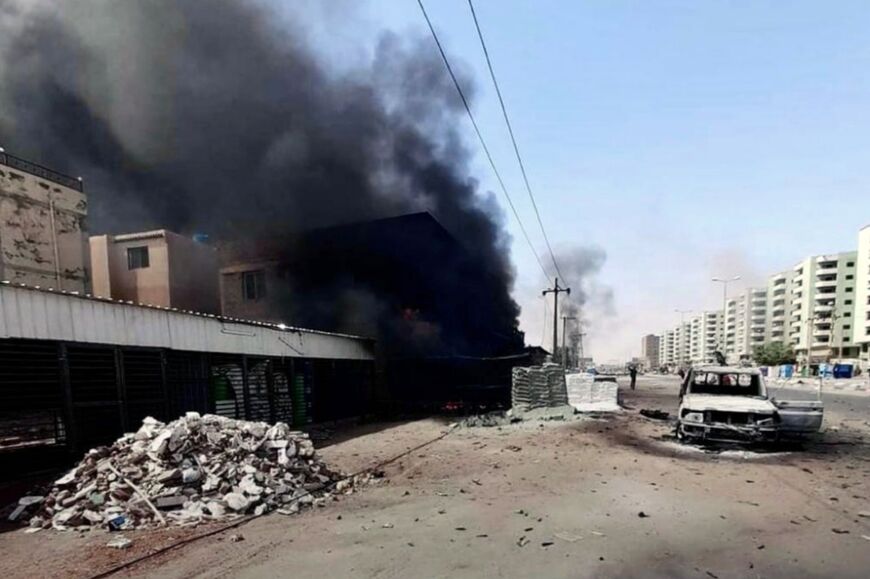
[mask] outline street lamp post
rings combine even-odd
[[[732,278],[722,278],[714,277],[711,281],[715,283],[717,282],[723,284],[723,299],[722,322],[722,327],[720,347],[722,351],[722,356],[726,355],[725,351],[726,349],[726,331],[727,293],[728,284],[731,282],[740,280],[741,276],[737,275]]]

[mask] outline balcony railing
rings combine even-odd
[[[0,152],[0,163],[61,185],[82,192],[83,190],[83,184],[81,180],[52,170],[32,162],[24,160],[4,152]]]

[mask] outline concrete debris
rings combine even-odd
[[[117,536],[108,542],[105,546],[118,549],[125,549],[129,548],[132,544],[131,540],[123,536]]]
[[[18,505],[15,508],[8,516],[8,521],[14,522],[21,518],[24,513],[32,507],[41,503],[45,498],[41,496],[26,496],[19,499]]]
[[[524,412],[534,408],[539,408],[569,405],[564,370],[557,364],[548,364],[543,366],[523,367],[514,367],[512,377],[512,406],[515,411]]]
[[[316,455],[314,446],[306,433],[294,431],[285,423],[268,424],[188,412],[185,416],[167,424],[148,417],[137,432],[125,435],[111,446],[91,449],[76,467],[56,481],[47,497],[22,497],[17,518],[32,504],[36,515],[30,518],[30,527],[64,530],[102,527],[117,531],[150,527],[164,524],[189,525],[278,510],[281,514],[294,514],[302,507],[322,505],[337,494],[351,494],[356,485],[368,479],[369,474],[348,479],[341,473],[332,470]]]

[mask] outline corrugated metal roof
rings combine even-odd
[[[44,339],[139,346],[160,347],[181,350],[275,356],[350,359],[373,359],[373,339],[369,338],[295,327],[282,324],[239,319],[146,304],[139,304],[3,281],[0,285],[0,338]]]

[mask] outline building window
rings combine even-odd
[[[851,305],[853,303],[852,300],[845,300],[844,304],[847,305]]]
[[[847,330],[851,329],[851,325],[843,325],[843,330]]]
[[[851,317],[851,312],[845,312],[844,315],[844,317]]]
[[[846,266],[849,267],[853,267],[855,266],[855,262],[850,262],[852,261],[848,262],[847,262]]]
[[[263,270],[242,272],[242,287],[243,299],[248,300],[258,300],[266,296],[265,274]]]
[[[853,290],[853,288],[852,287],[848,287],[844,290],[848,293],[852,292]]]
[[[846,278],[846,280],[850,280],[854,279],[854,275],[847,275]]]
[[[148,268],[150,266],[148,246],[142,246],[140,247],[131,247],[127,248],[128,269],[131,270],[144,268]]]

